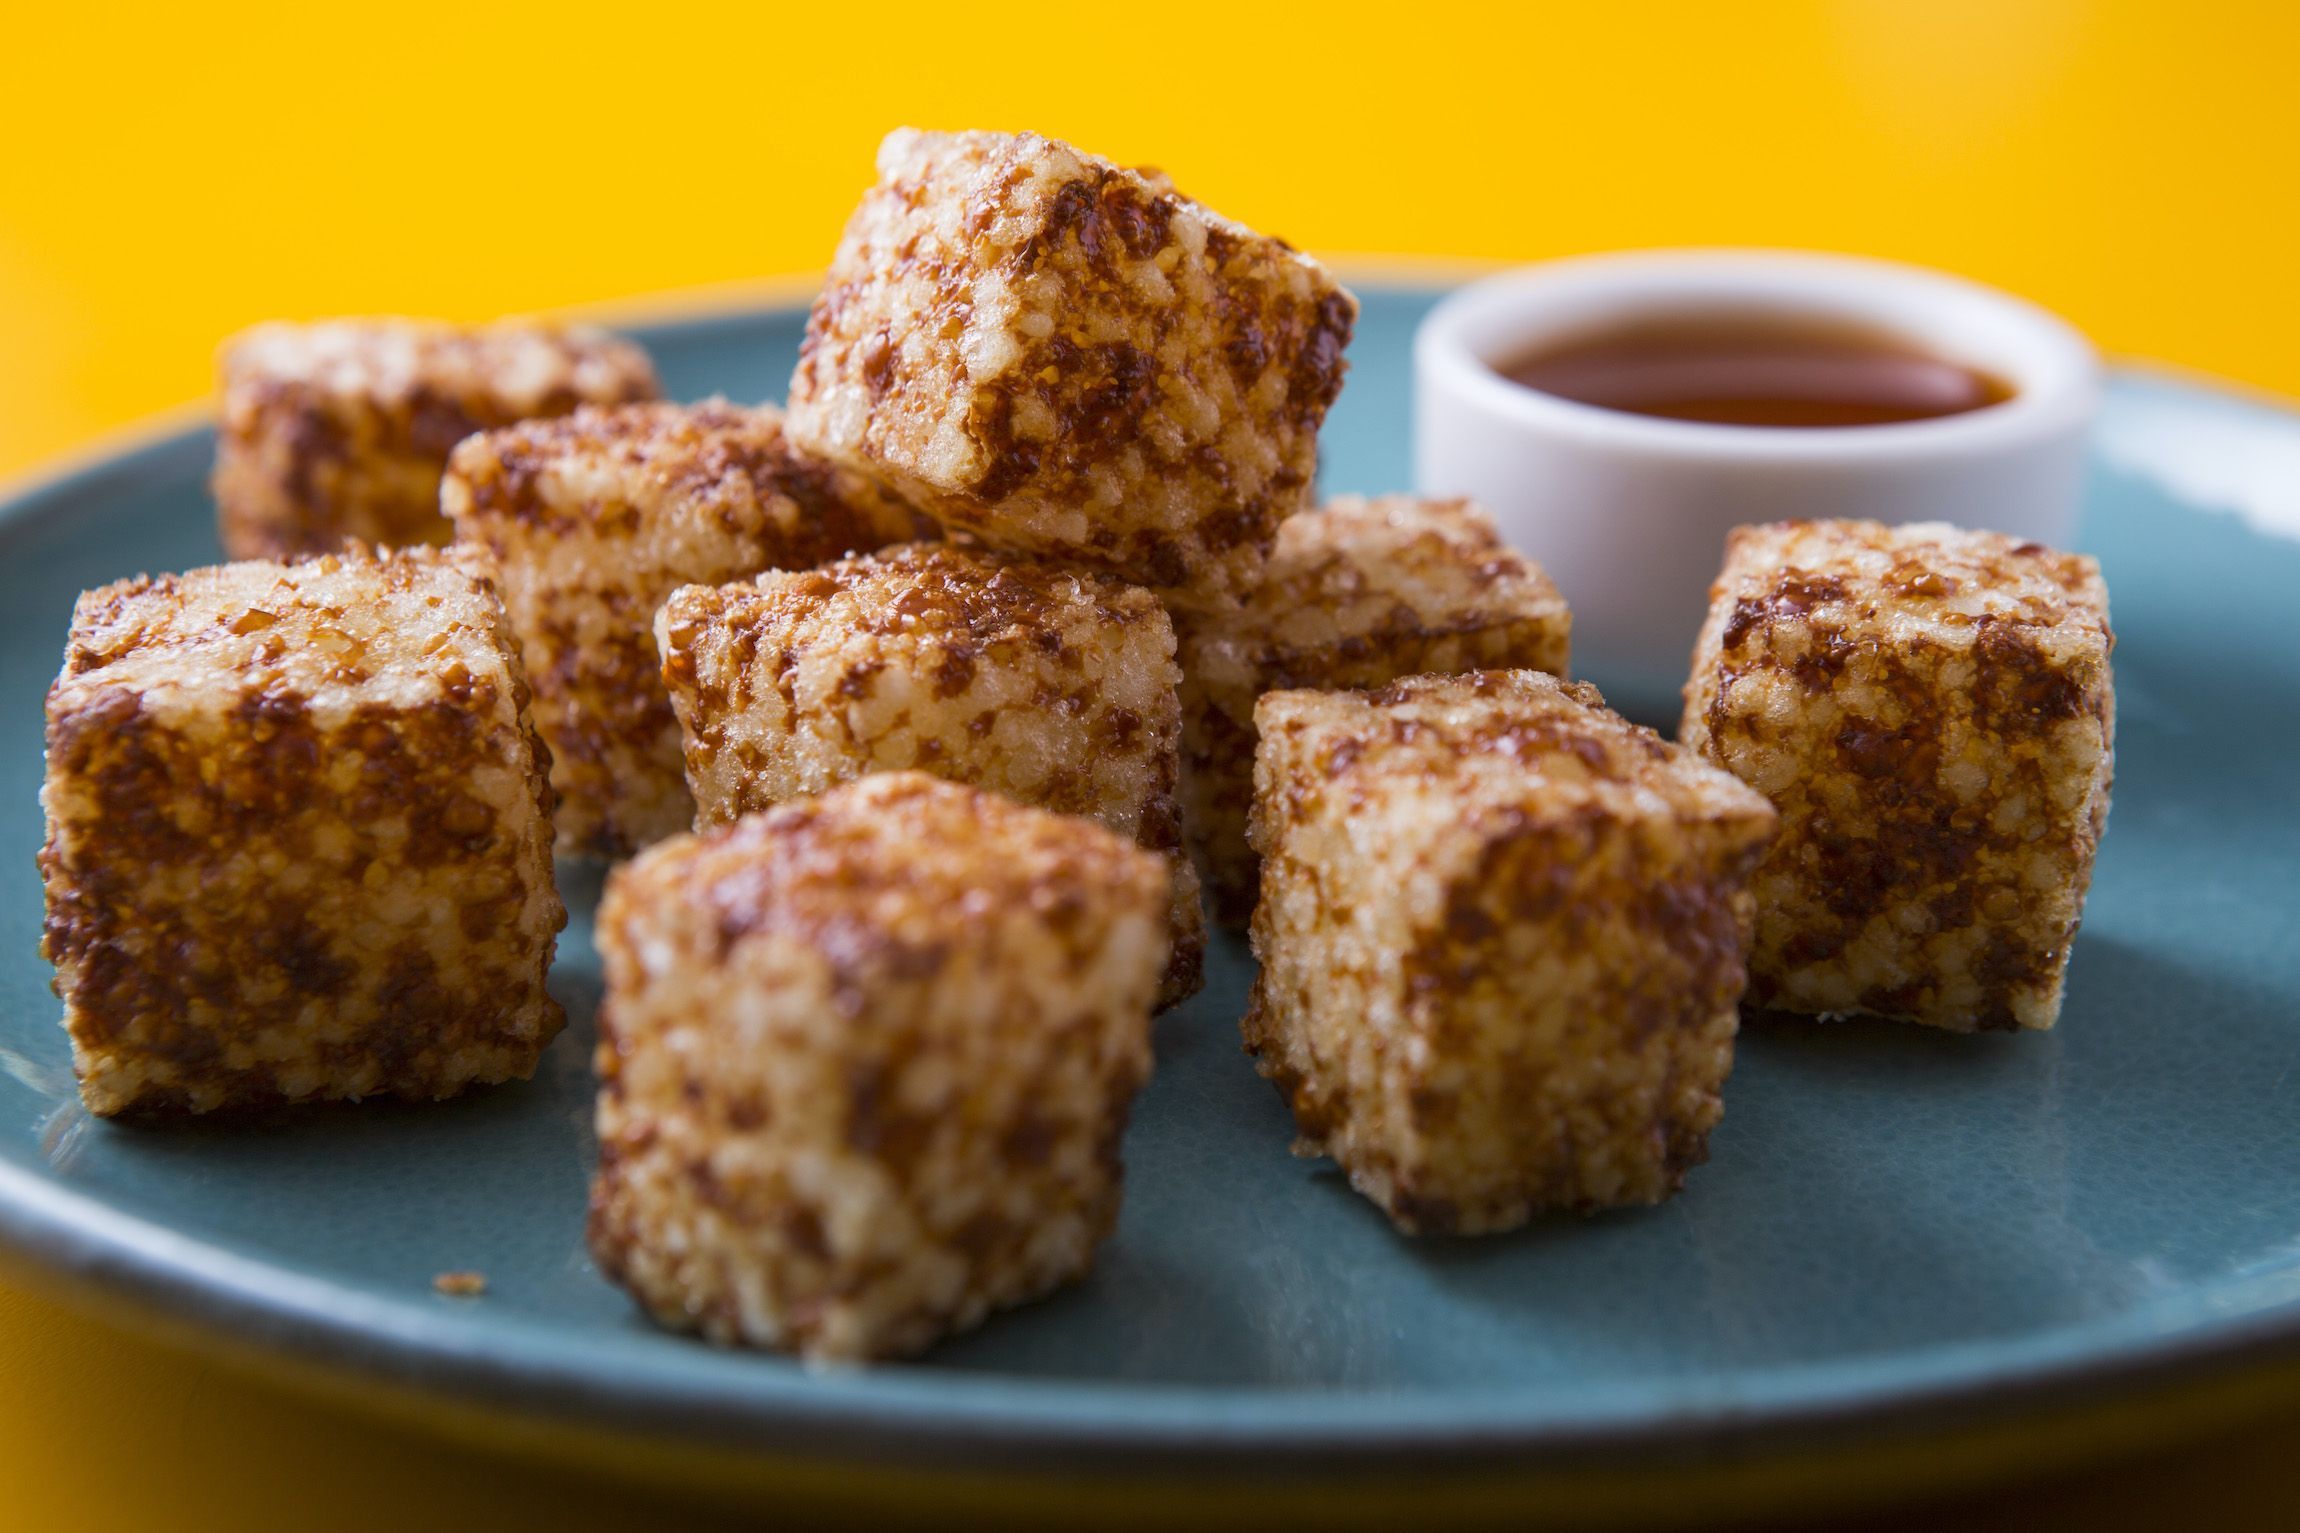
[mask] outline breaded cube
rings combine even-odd
[[[474,1084],[527,1077],[564,1018],[543,986],[565,913],[552,879],[548,758],[532,726],[526,678],[495,587],[467,555],[425,549],[379,557],[359,548],[292,565],[248,562],[114,584],[79,598],[63,669],[47,698],[45,957],[55,964],[84,1104],[96,1115],[153,1114],[376,1095],[436,1100]]]
[[[290,558],[336,550],[352,539],[388,546],[446,543],[453,533],[439,506],[441,475],[453,446],[473,432],[533,417],[563,415],[580,406],[654,398],[658,391],[653,365],[636,345],[594,329],[508,322],[481,327],[389,318],[261,325],[229,341],[221,355],[221,415],[212,485],[223,548],[231,559]]]
[[[1609,712],[1594,689],[1528,669],[1414,677],[1373,692],[1271,691],[1259,701],[1253,842],[1264,860],[1252,941],[1261,966],[1243,1028],[1248,1051],[1293,1107],[1299,1154],[1328,1154],[1405,1233],[1482,1233],[1514,1227],[1538,1211],[1653,1203],[1668,1197],[1704,1155],[1731,1063],[1754,903],[1746,884],[1776,824],[1771,807],[1735,779]]]
[[[699,828],[880,771],[914,768],[1004,794],[1025,804],[1090,818],[1175,862],[1172,961],[1161,996],[1169,1005],[1199,988],[1204,942],[1197,878],[1182,850],[1176,804],[1180,718],[1170,619],[1151,593],[1106,577],[943,544],[904,545],[804,572],[770,572],[751,582],[681,588],[663,607],[656,627],[664,674],[680,724]]]
[[[1759,1006],[1828,1016],[1861,1012],[1961,1031],[2052,1027],[2110,799],[2115,714],[2106,590],[2095,561],[1993,533],[1863,522],[1813,522],[1744,527],[1733,533],[1695,654],[1680,739],[1767,795],[1781,812],[1784,832],[1754,883],[1760,906],[1749,999]]]
[[[791,432],[802,443],[880,474],[938,519],[1008,550],[1088,565],[1155,590],[1176,605],[1227,606],[1252,582],[1282,518],[1307,505],[1316,465],[1316,433],[1341,384],[1357,301],[1313,260],[1182,197],[1157,173],[1124,169],[1037,134],[927,133],[900,129],[878,152],[879,180],[852,216],[812,315],[790,393]]]
[[[1240,610],[1211,616],[1177,615],[1183,720],[1182,808],[1185,833],[1210,884],[1217,920],[1242,926],[1252,915],[1258,878],[1246,828],[1253,798],[1254,704],[1267,689],[1371,688],[1414,674],[1521,667],[1566,674],[1571,617],[1547,574],[1503,544],[1488,513],[1474,502],[1394,495],[1376,498],[1344,497],[1282,523],[1270,564]]]
[[[769,569],[798,569],[929,533],[932,524],[863,478],[789,445],[778,410],[712,400],[695,406],[640,402],[522,423],[464,439],[450,460],[441,501],[462,539],[491,551],[534,687],[536,722],[552,752],[560,852],[616,857],[691,826],[695,809],[683,776],[679,729],[660,675],[652,622],[663,599],[685,582],[717,583]]]
[[[1164,961],[1167,863],[1104,829],[915,772],[894,772],[654,847],[611,874],[596,926],[607,975],[597,1059],[599,1168],[592,1187],[589,1243],[601,1269],[667,1326],[828,1361],[905,1354],[1085,1274],[1120,1209],[1120,1143],[1132,1099],[1151,1071],[1150,1006]]]

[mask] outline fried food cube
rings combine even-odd
[[[1182,851],[1176,800],[1180,715],[1171,621],[1151,593],[1107,577],[944,544],[910,544],[800,572],[770,572],[748,582],[682,588],[662,607],[656,630],[665,679],[682,729],[687,776],[702,828],[880,771],[915,768],[1050,810],[1087,817],[1175,861],[1172,956],[1161,999],[1170,1005],[1198,989],[1205,946],[1196,875]]]
[[[1760,906],[1749,999],[1762,1007],[1827,1016],[1864,1013],[1959,1031],[2052,1027],[2110,800],[2115,713],[2106,589],[2095,561],[1998,534],[1944,526],[1825,521],[1744,527],[1733,533],[1694,657],[1680,739],[1768,796],[1782,814],[1783,833],[1754,882]]]
[[[1211,891],[1216,920],[1241,926],[1251,918],[1259,880],[1246,828],[1253,800],[1254,702],[1268,689],[1372,688],[1414,674],[1523,667],[1565,675],[1569,656],[1570,614],[1557,589],[1540,567],[1503,544],[1487,511],[1470,500],[1343,496],[1282,524],[1270,563],[1241,608],[1221,614],[1176,616],[1183,713],[1183,828]]]
[[[1098,826],[908,770],[888,773],[651,848],[611,873],[597,922],[607,981],[597,1057],[599,1168],[593,1184],[588,1238],[600,1268],[666,1326],[831,1361],[906,1354],[1083,1275],[1117,1220],[1121,1139],[1132,1099],[1151,1071],[1150,1007],[1164,962],[1168,863]]]
[[[1516,1227],[1537,1212],[1660,1202],[1704,1159],[1731,1064],[1754,903],[1746,884],[1775,826],[1772,808],[1737,780],[1609,712],[1594,689],[1529,669],[1409,678],[1372,692],[1274,690],[1259,701],[1253,841],[1262,858],[1262,893],[1251,932],[1261,967],[1243,1027],[1247,1048],[1293,1108],[1299,1155],[1326,1154],[1407,1234],[1480,1233]]]
[[[437,1100],[473,1084],[527,1077],[564,1020],[544,981],[565,913],[553,882],[547,757],[530,718],[528,684],[495,587],[470,555],[425,549],[379,557],[357,548],[291,565],[250,562],[121,582],[79,598],[62,672],[47,697],[44,955],[55,965],[84,1105],[96,1115],[199,1113],[221,1108],[384,1095]]]
[[[1004,549],[1091,566],[1150,588],[1175,605],[1230,605],[1251,582],[1283,518],[1306,505],[1313,487],[1317,431],[1341,384],[1358,304],[1316,261],[1180,196],[1160,174],[1118,167],[1038,134],[925,133],[901,129],[878,152],[879,180],[852,216],[812,315],[790,393],[791,432],[805,445],[877,472],[938,519]]]
[[[336,550],[350,539],[388,546],[447,543],[453,532],[439,504],[442,473],[453,446],[474,432],[534,417],[563,415],[580,406],[654,398],[659,390],[652,364],[640,347],[595,329],[508,322],[473,328],[413,319],[388,318],[261,325],[228,341],[221,355],[221,415],[212,483],[222,546],[231,559],[285,559]]]
[[[491,551],[534,688],[536,722],[552,754],[560,853],[617,857],[692,825],[695,807],[684,780],[679,728],[661,677],[652,624],[660,604],[683,583],[719,583],[768,569],[798,569],[930,533],[933,524],[862,477],[797,449],[786,440],[780,411],[713,400],[699,404],[639,403],[520,423],[464,439],[450,459],[441,500],[461,539]]]

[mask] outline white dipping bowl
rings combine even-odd
[[[2085,439],[2099,396],[2099,362],[2084,338],[2063,321],[2017,298],[1941,273],[1858,258],[1793,252],[1689,250],[1577,258],[1509,271],[1451,293],[1422,321],[1415,344],[1415,475],[1423,494],[1474,497],[1493,511],[1504,537],[1546,567],[1571,605],[1576,668],[1640,714],[1658,713],[1682,683],[1728,531],[1739,524],[1787,519],[1849,517],[1895,522],[1937,520],[2065,545],[2083,484]],[[1876,426],[1784,429],[1695,423],[1615,411],[1537,392],[1496,371],[1542,347],[1657,318],[1723,314],[1841,322],[1906,338],[1916,349],[1983,370],[2012,387],[2011,399],[1961,415]]]

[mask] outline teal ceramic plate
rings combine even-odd
[[[2300,419],[2185,384],[2125,376],[2111,393],[2080,541],[2103,560],[2113,594],[2121,725],[2115,807],[2056,1033],[1959,1038],[1886,1025],[1755,1025],[1747,1031],[1712,1158],[1671,1205],[1478,1240],[1404,1242],[1326,1164],[1290,1159],[1288,1117],[1237,1047],[1248,958],[1223,947],[1203,995],[1158,1025],[1159,1066],[1128,1139],[1125,1218],[1091,1281],[901,1366],[825,1375],[656,1333],[593,1271],[580,1243],[591,1146],[587,1057],[598,984],[587,919],[597,883],[566,873],[573,916],[553,983],[573,1021],[533,1081],[441,1106],[305,1110],[253,1125],[133,1129],[91,1122],[77,1108],[38,937],[42,694],[56,667],[74,593],[118,576],[213,562],[206,431],[186,432],[40,486],[0,512],[0,1009],[0,1241],[25,1263],[232,1350],[522,1419],[827,1462],[1153,1474],[1539,1466],[1605,1455],[1740,1455],[1833,1431],[1971,1419],[2300,1348],[2300,541]],[[1408,337],[1430,294],[1374,292],[1328,437],[1327,488],[1375,491],[1408,483]],[[675,396],[779,397],[801,329],[797,313],[766,311],[645,331]],[[483,1270],[484,1299],[435,1296],[443,1269]]]

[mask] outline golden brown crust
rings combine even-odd
[[[694,807],[683,776],[678,724],[661,680],[653,630],[655,610],[682,583],[727,581],[768,569],[796,569],[932,532],[932,523],[864,478],[799,450],[786,441],[780,411],[713,400],[695,405],[639,403],[526,422],[467,438],[451,457],[441,501],[463,539],[493,553],[536,694],[537,722],[552,751],[560,852],[616,857],[692,825]]]
[[[913,767],[1054,811],[1085,816],[1176,861],[1175,928],[1167,1002],[1198,988],[1204,951],[1195,874],[1182,854],[1176,798],[1180,717],[1171,623],[1156,597],[1111,578],[943,544],[900,546],[804,572],[770,572],[750,582],[682,588],[665,603],[656,625],[664,677],[683,730],[687,776],[702,825],[716,824],[875,772]]]
[[[212,484],[223,547],[233,559],[288,558],[337,550],[349,539],[389,546],[445,543],[453,533],[439,507],[440,476],[453,446],[471,433],[533,417],[565,414],[579,406],[654,398],[658,391],[652,364],[638,346],[595,329],[509,322],[478,328],[401,318],[262,325],[231,340],[222,351],[218,454]]]
[[[1866,1012],[1957,1030],[2051,1027],[2109,799],[2115,718],[2106,591],[2094,561],[1995,534],[1931,524],[1891,528],[1867,522],[1806,522],[1740,528],[1733,534],[1694,659],[1681,738],[1773,799],[1785,831],[1756,882],[1761,914],[1750,968],[1753,1004],[1825,1015]]]
[[[720,1341],[783,1348],[819,1360],[903,1355],[1083,1274],[1115,1222],[1120,1196],[1119,1145],[1131,1099],[1150,1071],[1149,1004],[1163,960],[1167,864],[1103,829],[913,772],[889,773],[650,849],[611,875],[597,923],[607,982],[598,1054],[600,1166],[591,1191],[590,1246],[600,1266],[663,1323]]]
[[[813,314],[790,395],[793,434],[813,448],[882,473],[931,514],[1003,548],[1090,565],[1192,606],[1226,606],[1240,595],[1267,553],[1279,520],[1306,504],[1315,470],[1315,434],[1340,386],[1357,302],[1313,261],[1177,195],[1166,179],[1120,168],[1037,134],[935,133],[895,131],[879,150],[880,179],[854,213]]]
[[[1661,1201],[1703,1157],[1730,1065],[1753,905],[1745,885],[1775,825],[1772,810],[1735,780],[1607,711],[1594,689],[1521,670],[1410,678],[1372,692],[1274,691],[1259,701],[1253,842],[1263,857],[1263,890],[1252,933],[1261,968],[1243,1029],[1248,1048],[1294,1109],[1300,1154],[1328,1154],[1407,1233],[1478,1233],[1513,1227],[1536,1212]]]
[[[524,674],[485,567],[462,556],[421,550],[377,558],[359,549],[294,566],[248,563],[118,583],[80,598],[63,671],[48,697],[44,953],[55,965],[84,1102],[95,1114],[164,1113],[380,1094],[436,1099],[475,1083],[525,1077],[564,1019],[543,985],[564,912],[551,879],[548,758],[533,729]]]
[[[1246,829],[1253,797],[1254,703],[1264,690],[1374,687],[1413,674],[1521,667],[1564,675],[1569,659],[1571,616],[1547,574],[1503,544],[1486,510],[1471,501],[1395,496],[1341,497],[1283,523],[1269,565],[1236,612],[1176,616],[1183,681],[1183,819],[1193,850],[1206,874],[1217,920],[1239,926],[1251,918],[1258,880]]]

